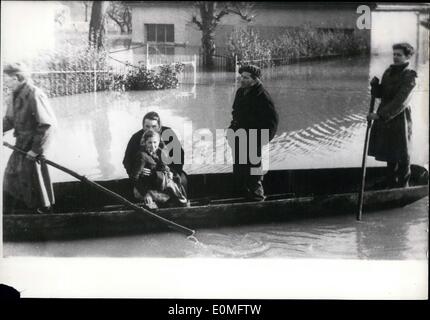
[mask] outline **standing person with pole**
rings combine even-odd
[[[16,140],[15,146],[25,151],[26,156],[14,151],[9,160],[5,172],[3,184],[5,213],[12,213],[21,203],[29,209],[38,213],[50,212],[55,200],[48,169],[43,160],[43,156],[51,139],[53,130],[57,123],[56,118],[50,106],[47,96],[38,88],[32,84],[29,72],[24,65],[17,63],[16,64],[6,65],[3,71],[5,78],[4,84],[13,90],[12,97],[12,102],[8,105],[6,113],[3,119],[3,133],[13,129]],[[36,157],[39,161],[33,161]]]
[[[416,84],[415,80],[417,76],[416,72],[409,67],[409,59],[414,55],[414,49],[409,43],[399,43],[393,45],[393,64],[384,72],[380,85],[378,78],[374,77],[371,82],[371,94],[376,98],[380,98],[381,102],[376,113],[371,111],[367,117],[368,122],[375,121],[370,133],[368,155],[375,157],[376,160],[387,162],[387,176],[384,187],[391,188],[400,188],[407,187],[411,173],[410,168],[410,144],[412,132],[412,127],[411,108],[409,104],[411,98],[411,94]],[[361,220],[361,209],[363,200],[361,194],[359,201],[359,211],[356,219]],[[363,192],[364,186],[364,175],[363,178],[361,192]],[[363,166],[365,170],[365,161],[363,161]]]

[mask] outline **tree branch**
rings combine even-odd
[[[222,17],[229,14],[229,8],[226,6],[224,6],[224,7],[219,13],[214,16],[214,20],[218,22],[220,21]]]
[[[113,14],[110,12],[108,12],[107,15],[115,22],[121,27],[124,25],[119,21],[119,20],[115,18]]]
[[[197,20],[196,16],[195,15],[192,17],[192,21],[191,22],[197,25],[200,30],[203,30],[203,26],[201,22]]]
[[[254,14],[252,14],[253,3],[242,3],[232,2],[228,7],[228,13],[232,13],[239,16],[242,19],[248,22],[252,21],[254,17]]]

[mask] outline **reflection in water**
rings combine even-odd
[[[106,112],[97,106],[95,113],[93,118],[92,116],[92,127],[95,146],[97,155],[98,167],[100,171],[100,176],[109,176],[114,170],[114,165],[110,163],[111,157],[110,147],[112,142],[112,138],[111,133],[109,129],[109,120]]]
[[[214,164],[213,154],[209,152],[211,145],[222,146],[226,143],[224,136],[215,141],[202,141],[185,136],[184,123],[191,123],[194,131],[205,128],[216,138],[216,129],[224,129],[228,127],[231,117],[231,108],[235,91],[233,73],[201,73],[198,77],[198,85],[183,84],[177,89],[157,91],[109,92],[90,93],[51,99],[52,103],[59,120],[59,128],[51,150],[51,158],[93,179],[106,180],[127,177],[122,165],[122,159],[129,137],[141,127],[141,119],[146,112],[155,110],[159,112],[165,125],[173,127],[181,140],[192,145],[194,152],[188,152],[203,160],[184,165],[187,173],[226,172],[231,170],[231,164]],[[280,67],[266,71],[263,78],[264,84],[274,99],[280,118],[279,129],[270,147],[270,163],[272,169],[339,167],[360,166],[366,123],[365,117],[369,107],[369,78],[381,74],[390,62],[391,57],[379,56],[370,60],[366,57],[318,61]],[[419,67],[420,81],[414,99],[414,136],[412,162],[427,163],[428,149],[421,147],[428,139],[428,100],[428,90],[423,83],[428,65]],[[53,182],[74,179],[56,170],[53,174]],[[230,148],[225,148],[225,159],[231,159]],[[370,158],[369,165],[382,165]]]
[[[357,259],[393,260],[412,259],[422,260],[427,259],[428,227],[428,199],[424,199],[405,208],[366,214],[361,222],[356,222],[354,214],[344,216],[303,220],[280,224],[259,225],[209,230],[197,230],[198,243],[188,240],[182,234],[174,233],[157,234],[99,239],[62,242],[53,241],[41,243],[4,243],[4,255],[23,256],[33,255],[41,256],[74,257],[72,256],[89,257],[183,257],[250,258],[260,257],[275,258]]]
[[[427,259],[427,243],[428,235],[426,209],[429,203],[426,198],[407,208],[368,214],[362,222],[355,222],[354,215],[321,219],[313,219],[281,225],[269,225],[217,230],[217,233],[204,233],[198,237],[202,244],[202,252],[193,255],[237,258],[268,257],[315,258],[388,259]],[[415,215],[413,219],[408,216],[412,211]]]

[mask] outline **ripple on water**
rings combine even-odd
[[[233,258],[250,258],[264,255],[264,253],[270,249],[270,243],[266,242],[261,239],[253,237],[248,234],[241,235],[237,235],[217,233],[205,233],[199,236],[199,245],[205,252],[209,251],[212,254],[218,257]]]
[[[198,231],[199,244],[171,235],[130,237],[69,243],[62,242],[39,245],[26,243],[18,244],[5,244],[4,251],[6,255],[85,256],[163,256],[167,257],[192,256],[240,258],[253,257],[295,257],[381,259],[426,259],[428,236],[428,199],[397,210],[366,216],[363,223],[357,224],[350,218],[339,217],[334,219],[229,229]],[[271,144],[270,161],[272,169],[297,169],[355,166],[360,165],[369,99],[368,85],[369,75],[369,59],[354,59],[294,65],[276,70],[264,82],[274,101],[280,117],[279,130]],[[197,85],[191,93],[192,86],[183,86],[179,89],[153,92],[141,91],[113,94],[102,92],[55,98],[51,101],[59,120],[60,128],[55,143],[53,160],[77,170],[81,174],[102,179],[125,178],[126,174],[121,165],[125,147],[131,135],[140,128],[142,114],[154,109],[158,111],[166,125],[180,128],[185,121],[193,121],[193,127],[215,129],[228,127],[234,94],[234,79],[231,74],[201,74]],[[428,81],[418,84],[418,93],[423,94],[423,104],[415,103],[413,111],[415,150],[412,156],[428,162],[428,141]],[[231,164],[202,163],[184,166],[188,173],[231,172]],[[207,143],[195,143],[198,156],[209,156]],[[71,181],[70,177],[57,177],[58,171],[53,170],[53,181]],[[5,149],[3,169],[11,152]],[[428,66],[419,79],[428,79]],[[216,146],[223,144],[225,140],[216,140]],[[116,169],[104,169],[110,164]]]

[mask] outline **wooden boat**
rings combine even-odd
[[[335,169],[289,170],[270,171],[266,174],[264,182],[267,198],[265,202],[250,202],[235,195],[233,191],[233,177],[231,173],[189,175],[189,192],[191,200],[191,207],[177,208],[161,208],[153,211],[161,216],[193,229],[209,228],[257,223],[271,223],[309,217],[319,217],[340,214],[351,216],[351,223],[355,220],[360,179],[360,168],[339,168]],[[3,215],[3,235],[5,241],[41,241],[53,239],[67,239],[92,238],[104,236],[127,235],[170,230],[166,226],[150,216],[127,209],[120,205],[115,205],[109,197],[80,182],[54,183],[57,203],[53,214],[18,213]],[[405,206],[427,196],[428,196],[428,171],[422,167],[413,164],[411,168],[412,173],[409,187],[396,189],[381,189],[375,186],[385,178],[385,167],[368,168],[366,186],[364,197],[364,213],[385,209]],[[111,181],[103,181],[97,182],[129,199],[133,199],[131,185],[127,179]]]

